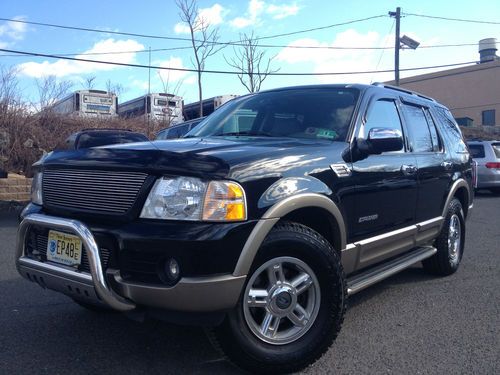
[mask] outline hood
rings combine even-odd
[[[231,178],[242,182],[258,177],[277,177],[289,174],[307,174],[314,170],[328,168],[330,164],[341,161],[341,152],[347,147],[347,143],[314,140],[283,138],[239,137],[192,138],[113,145],[87,149],[54,151],[41,161],[42,168],[69,168],[143,171],[154,174],[168,174],[191,175],[202,177]]]

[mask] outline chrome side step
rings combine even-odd
[[[406,254],[391,261],[367,270],[360,274],[352,277],[347,280],[348,287],[347,291],[348,295],[352,295],[366,288],[407,268],[416,263],[432,256],[437,252],[436,248],[429,246],[420,247],[407,254]]]

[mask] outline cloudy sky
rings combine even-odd
[[[400,6],[404,15],[401,21],[401,35],[405,34],[422,43],[418,50],[401,50],[401,68],[425,67],[474,61],[478,60],[477,43],[480,39],[494,37],[500,41],[500,24],[471,23],[419,17],[418,15],[499,22],[500,1],[478,0],[473,2],[441,1],[428,1],[352,0],[345,2],[326,0],[199,0],[200,18],[220,29],[220,41],[235,41],[244,33],[266,38],[259,41],[268,57],[274,57],[272,67],[282,73],[326,73],[359,72],[393,69],[394,49],[379,49],[394,46],[394,20],[386,14]],[[0,21],[0,48],[12,50],[48,54],[70,54],[77,58],[124,63],[148,65],[151,51],[151,65],[168,68],[192,68],[192,52],[189,48],[188,30],[181,20],[174,0],[122,1],[115,0],[99,1],[16,0],[2,3],[0,18],[118,32],[179,38],[178,40],[71,30],[5,21]],[[83,89],[88,77],[95,77],[95,88],[105,89],[107,80],[124,87],[120,100],[127,100],[147,92],[150,83],[152,92],[164,91],[164,86],[184,97],[188,104],[198,98],[195,73],[131,67],[126,67],[42,57],[20,56],[7,52],[0,52],[0,64],[2,68],[17,67],[24,98],[37,102],[36,80],[52,74],[59,80],[72,81],[74,89]],[[358,73],[309,76],[273,76],[264,81],[263,89],[301,84],[359,82],[366,83],[393,79],[393,73]],[[205,73],[203,80],[205,97],[227,94],[244,94],[245,89],[234,75],[222,75]],[[206,70],[235,70],[225,62],[235,55],[234,47],[228,46],[207,61]],[[327,26],[376,16],[382,16],[368,20],[332,27]],[[416,75],[430,70],[401,72],[402,77]],[[313,28],[322,29],[283,36],[275,36]],[[474,44],[469,46],[435,47],[450,44]],[[336,49],[345,46],[352,49]]]

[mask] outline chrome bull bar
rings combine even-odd
[[[21,268],[31,268],[39,272],[51,275],[57,274],[67,280],[72,280],[78,283],[87,284],[92,283],[98,297],[107,305],[113,309],[121,311],[128,311],[133,309],[137,306],[133,302],[117,294],[109,287],[103,270],[97,243],[91,232],[82,222],[72,219],[67,219],[40,214],[30,214],[21,223],[18,230],[16,250],[16,265],[20,273],[24,276]],[[70,232],[78,236],[82,241],[88,256],[91,275],[91,281],[88,274],[76,272],[63,267],[59,267],[41,262],[35,261],[29,258],[25,257],[26,233],[31,225],[35,225]]]

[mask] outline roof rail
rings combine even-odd
[[[417,96],[427,100],[429,100],[433,102],[436,102],[436,100],[432,98],[419,93],[411,90],[402,88],[397,86],[388,85],[383,83],[377,82],[372,83],[373,86],[381,87],[398,91],[408,94]]]

